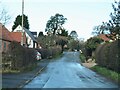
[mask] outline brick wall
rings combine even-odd
[[[1,49],[2,51],[0,52],[7,52],[9,47],[8,47],[10,43],[11,42],[7,41],[2,40],[2,44]]]

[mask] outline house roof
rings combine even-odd
[[[0,28],[1,26],[0,31],[1,35],[0,33],[0,38],[7,41],[12,41],[12,38],[10,34],[10,30],[9,32],[8,30],[4,25],[0,24]]]
[[[1,26],[0,31],[0,37],[3,41],[4,40],[12,42],[10,41],[16,41],[20,43],[21,41],[22,32],[10,32],[4,25],[0,24],[0,28]],[[24,43],[26,43],[26,37],[24,33]]]
[[[30,37],[33,41],[37,42],[37,41],[34,36],[31,32],[32,31],[27,30],[29,29],[24,28],[23,29]],[[16,31],[17,33],[17,31],[21,32],[22,30],[22,26],[20,25],[18,25],[14,31]],[[34,32],[34,34],[35,34],[35,33]]]
[[[37,32],[30,32],[34,35],[37,35]]]
[[[33,41],[37,42],[37,41],[33,35],[28,29],[24,28],[25,32],[30,36]]]
[[[110,39],[105,35],[107,34],[100,34],[99,36],[102,40],[106,41],[110,41],[112,39]]]

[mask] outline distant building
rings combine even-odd
[[[31,32],[34,37],[37,38],[37,32]]]
[[[20,32],[10,32],[5,26],[0,23],[0,52],[7,52],[9,44],[13,41],[15,41],[19,43],[21,42],[21,37],[22,33]],[[26,44],[26,37],[24,33],[24,44]]]
[[[22,37],[22,27],[20,25],[13,31],[15,32],[10,32],[5,26],[0,23],[0,52],[7,52],[8,51],[8,47],[11,42],[14,41],[15,41],[21,44],[21,43],[22,39],[21,41]],[[30,48],[37,48],[38,46],[37,39],[36,41],[37,35],[37,33],[35,32],[33,33],[32,31],[32,33],[27,29],[24,28],[23,41],[23,45],[24,45]]]
[[[36,41],[37,36],[37,32],[32,32],[25,28],[23,28],[24,33],[25,31],[26,38],[26,42],[28,47],[31,48],[37,48],[38,46],[37,39]],[[13,32],[22,32],[22,26],[20,25],[18,25],[14,30]]]
[[[97,36],[100,38],[105,42],[112,42],[113,40],[109,38],[108,38],[106,34],[101,34]]]

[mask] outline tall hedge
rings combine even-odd
[[[36,53],[35,49],[27,48],[20,45],[19,43],[15,42],[11,42],[11,44],[9,46],[9,56],[10,54],[12,64],[11,65],[11,69],[20,70],[30,65],[35,64],[36,64]]]
[[[104,67],[108,67],[106,68],[111,69],[115,71],[120,72],[120,57],[119,59],[120,52],[119,54],[120,47],[118,43],[118,39],[117,41],[115,41],[111,43],[106,43],[98,46],[97,50],[96,48],[95,58],[96,56],[96,61],[98,64],[99,65]]]

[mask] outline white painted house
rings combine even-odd
[[[32,31],[27,30],[29,29],[23,28],[24,33],[25,32],[26,37],[27,41],[26,39],[27,43],[27,46],[30,48],[37,48],[38,44],[36,39],[32,33],[30,32]],[[16,30],[15,28],[13,32],[22,32],[22,27],[23,26],[19,25],[16,27]]]

